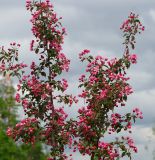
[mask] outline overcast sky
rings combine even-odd
[[[131,11],[139,15],[146,29],[144,33],[137,39],[136,49],[133,53],[138,54],[138,63],[130,68],[129,74],[131,78],[131,83],[135,91],[133,95],[129,97],[127,108],[127,110],[132,110],[132,107],[138,106],[144,112],[144,119],[138,122],[134,127],[133,136],[139,148],[139,153],[133,157],[137,160],[151,160],[151,150],[147,151],[143,148],[146,144],[152,147],[154,142],[150,143],[148,137],[152,137],[151,128],[155,121],[155,64],[154,66],[155,58],[155,0],[83,0],[52,0],[58,15],[63,17],[63,23],[67,30],[68,35],[66,36],[64,46],[64,53],[72,60],[69,74],[65,74],[69,82],[71,87],[70,91],[72,91],[76,94],[77,83],[76,82],[83,69],[83,65],[78,62],[78,53],[84,49],[90,49],[94,55],[100,54],[101,55],[111,57],[120,57],[123,52],[123,48],[122,44],[123,40],[121,31],[119,29],[121,24],[126,18]],[[21,55],[21,60],[29,62],[32,58],[32,53],[29,52],[29,43],[32,38],[31,29],[31,24],[29,23],[30,15],[25,8],[25,0],[0,0],[0,46],[8,44],[13,41],[19,42],[22,44]],[[75,154],[75,160],[79,160],[79,155]]]

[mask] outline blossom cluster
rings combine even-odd
[[[128,15],[128,19],[124,21],[124,22],[120,28],[123,31],[124,35],[123,35],[125,38],[124,44],[126,45],[126,54],[128,54],[129,50],[128,51],[130,45],[133,50],[135,48],[136,40],[135,36],[138,32],[139,34],[146,29],[144,28],[146,27],[144,27],[139,19],[139,16],[131,12],[129,16]]]
[[[7,133],[7,135],[12,137],[15,141],[19,140],[20,138],[23,140],[21,141],[27,144],[29,143],[34,144],[36,140],[36,137],[38,130],[39,123],[37,119],[33,118],[28,118],[26,119],[25,119],[16,124],[15,128],[11,129],[13,128],[8,128]]]

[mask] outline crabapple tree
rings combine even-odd
[[[68,157],[65,153],[66,146],[74,151],[72,152],[78,151],[83,155],[89,155],[92,160],[115,160],[125,156],[131,157],[131,151],[137,152],[137,149],[132,139],[124,136],[113,141],[108,142],[103,138],[107,135],[109,135],[123,131],[130,131],[132,125],[135,121],[138,118],[142,119],[142,112],[136,107],[131,113],[127,113],[123,115],[119,114],[115,110],[120,107],[120,111],[125,105],[127,98],[133,91],[128,82],[129,78],[126,71],[129,69],[130,65],[137,62],[137,55],[129,52],[135,48],[136,39],[136,35],[144,30],[138,16],[133,13],[130,14],[128,18],[121,27],[123,33],[125,50],[121,58],[117,58],[109,59],[106,57],[99,55],[95,57],[91,55],[88,49],[83,50],[79,55],[80,60],[87,63],[86,74],[81,75],[79,79],[79,86],[82,90],[77,99],[75,95],[69,95],[65,92],[68,87],[67,81],[65,78],[59,79],[63,71],[68,71],[70,62],[62,51],[62,47],[64,36],[66,33],[65,28],[62,27],[61,20],[54,11],[53,6],[49,0],[42,1],[30,0],[26,0],[26,9],[31,12],[32,34],[33,32],[34,38],[30,44],[30,51],[38,55],[38,61],[32,61],[30,66],[19,62],[18,57],[18,49],[21,44],[12,43],[10,48],[6,50],[5,47],[1,47],[0,56],[1,65],[0,66],[0,70],[3,74],[10,73],[10,76],[17,76],[19,80],[17,87],[16,101],[22,105],[27,118],[22,120],[13,128],[8,128],[7,134],[17,142],[20,138],[25,144],[30,143],[34,144],[38,140],[50,146],[51,150],[49,160],[55,160],[72,159],[72,153]],[[83,98],[86,104],[78,110],[78,116],[74,119],[70,119],[64,110],[64,106],[69,106],[70,108],[74,102],[78,106],[78,99]],[[24,70],[25,66],[30,69],[30,74],[25,74]]]

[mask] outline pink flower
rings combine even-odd
[[[91,50],[86,49],[82,51],[79,55],[79,59],[84,60],[85,59],[84,56],[85,55],[91,52],[89,51]]]
[[[64,91],[68,88],[68,84],[66,79],[63,78],[62,81],[62,86]]]
[[[135,113],[136,118],[144,119],[143,118],[143,113],[138,109],[140,108],[135,108],[133,111],[134,115]]]
[[[6,132],[8,136],[11,136],[12,134],[12,129],[10,127],[6,130],[8,131]]]
[[[137,62],[137,55],[136,54],[132,54],[131,56],[130,54],[129,60],[131,60],[131,63],[136,64]]]
[[[103,99],[107,96],[107,90],[103,89],[100,94],[100,98]]]
[[[141,29],[143,32],[145,29],[144,25]]]
[[[17,93],[15,98],[18,103],[22,102],[21,101],[20,99],[20,95],[21,94]]]

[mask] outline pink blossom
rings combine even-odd
[[[15,99],[16,97],[16,100],[19,104],[21,102],[20,98],[20,94],[18,93],[17,92]]]
[[[129,58],[133,64],[137,63],[137,55],[135,54],[132,54],[132,56],[131,54]]]

